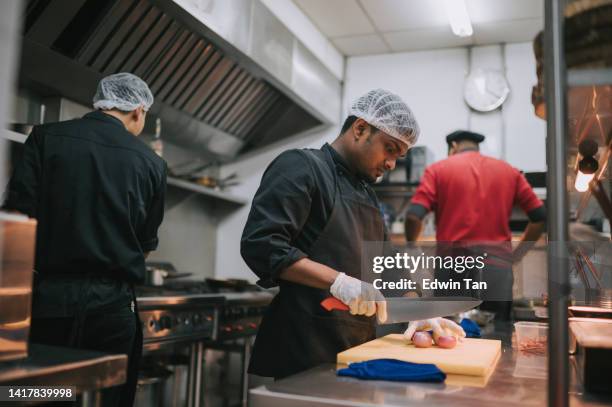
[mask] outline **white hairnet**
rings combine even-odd
[[[415,144],[418,138],[420,131],[418,124],[412,112],[400,97],[384,89],[375,89],[356,99],[352,104],[349,111],[349,115],[355,116],[364,120],[373,126],[404,143],[410,148]]]
[[[147,84],[141,78],[129,73],[118,73],[103,78],[98,85],[96,93],[93,99],[93,107],[96,109],[106,110],[117,109],[123,111],[132,111],[142,106],[146,112],[149,110],[154,101],[153,96]]]

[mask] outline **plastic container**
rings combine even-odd
[[[514,377],[546,379],[547,377],[548,369],[546,356],[526,354],[522,352],[517,353],[515,368],[513,372]]]
[[[520,352],[525,354],[542,355],[546,355],[547,351],[548,323],[530,322],[521,321],[514,324],[516,335],[517,347]]]

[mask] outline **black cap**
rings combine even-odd
[[[468,140],[476,143],[480,143],[485,140],[485,136],[480,134],[468,131],[462,130],[458,130],[446,136],[446,142],[450,145],[451,142],[456,141]]]

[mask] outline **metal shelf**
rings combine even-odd
[[[575,68],[573,69],[569,69],[567,73],[567,83],[569,87],[588,86],[595,86],[612,85],[612,68],[599,68],[579,69]]]
[[[20,143],[25,143],[26,139],[27,139],[28,135],[27,135],[10,130],[6,129],[3,129],[3,131],[2,136],[7,139],[13,141]]]
[[[241,206],[246,204],[248,200],[243,198],[237,197],[227,193],[219,191],[193,183],[176,178],[168,177],[167,180],[167,184],[204,195],[211,198],[235,205]],[[2,135],[7,139],[15,141],[23,144],[28,136],[26,135],[5,129]]]
[[[234,195],[219,191],[206,187],[190,182],[176,178],[172,177],[167,177],[167,184],[179,188],[187,190],[198,193],[217,200],[235,205],[242,206],[246,204],[248,200],[243,198],[234,196]]]

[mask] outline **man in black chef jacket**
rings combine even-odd
[[[133,404],[139,355],[142,345],[141,327],[134,309],[132,284],[144,278],[146,256],[158,246],[157,231],[163,217],[166,176],[166,163],[136,137],[143,131],[147,111],[153,103],[153,96],[146,83],[132,74],[118,73],[101,79],[93,101],[94,111],[79,119],[35,126],[25,144],[22,160],[17,165],[8,187],[4,208],[21,212],[38,219],[31,333],[31,342],[95,350],[129,356],[127,384],[104,391],[104,405],[129,406]]]
[[[281,378],[323,363],[335,362],[336,353],[375,338],[375,312],[381,321],[386,320],[386,303],[380,292],[370,285],[359,281],[363,241],[384,241],[386,236],[376,197],[370,185],[386,171],[393,169],[398,158],[404,155],[417,139],[419,132],[418,125],[410,109],[398,96],[380,88],[367,93],[353,103],[339,136],[332,144],[326,144],[320,149],[289,150],[278,156],[266,170],[254,199],[241,241],[241,253],[246,263],[260,278],[259,284],[264,287],[280,286],[280,290],[264,317],[254,345],[248,372],[258,375]],[[319,303],[331,295],[350,306],[351,312],[325,311]]]

